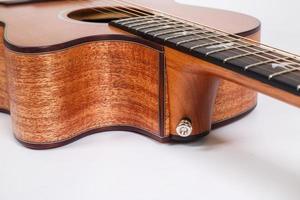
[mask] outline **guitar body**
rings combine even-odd
[[[208,73],[196,73],[188,66],[194,61],[188,57],[177,59],[182,55],[165,47],[110,26],[106,22],[99,23],[79,21],[90,14],[87,7],[105,7],[104,3],[89,5],[89,1],[51,1],[53,2],[30,3],[15,5],[0,5],[0,20],[2,24],[0,28],[0,109],[11,114],[13,129],[16,138],[27,147],[40,149],[56,147],[60,146],[92,133],[110,130],[124,130],[144,134],[162,142],[174,140],[183,141],[189,141],[205,135],[213,128],[229,123],[251,111],[256,105],[257,96],[256,92],[232,82],[221,79]],[[260,38],[260,23],[254,18],[240,14],[221,10],[181,5],[170,0],[158,1],[135,0],[141,5],[169,13],[199,23],[204,24],[256,40]],[[184,118],[189,118],[193,124],[193,131],[190,137],[180,137],[176,132],[177,124]],[[199,61],[198,65],[209,66],[204,62]]]

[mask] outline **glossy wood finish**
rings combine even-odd
[[[224,33],[200,24],[196,25],[191,25],[187,22],[182,22],[182,20],[177,20],[172,17],[156,15],[152,16],[139,18],[132,18],[112,21],[110,25],[165,46],[182,52],[214,64],[229,70],[265,83],[277,88],[291,93],[300,97],[300,71],[298,67],[300,63],[299,57],[258,43],[252,42],[244,38],[239,38],[235,35],[228,34],[224,35]],[[160,26],[158,29],[153,27],[162,22],[166,26]],[[150,28],[145,28],[145,26],[140,26],[141,22],[142,19],[142,24],[147,23],[146,27],[153,26]],[[194,34],[196,30],[198,34]]]
[[[90,130],[105,130],[109,127],[119,127],[122,131],[126,127],[135,127],[139,129],[134,131],[144,130],[153,135],[162,142],[164,137],[175,134],[175,128],[181,117],[186,116],[193,119],[195,135],[210,130],[210,125],[236,117],[253,108],[256,103],[256,93],[235,84],[222,80],[218,90],[218,95],[214,106],[210,103],[214,102],[215,95],[210,96],[208,91],[199,92],[202,86],[207,85],[208,76],[199,74],[188,75],[184,78],[184,70],[176,74],[181,77],[184,84],[175,77],[177,85],[173,86],[166,92],[189,111],[184,116],[179,106],[166,107],[166,124],[165,135],[160,135],[159,125],[158,86],[159,51],[136,43],[115,41],[116,42],[98,42],[87,44],[61,51],[41,54],[18,54],[7,49],[6,54],[10,90],[11,104],[11,112],[14,123],[14,131],[19,140],[28,144],[47,144],[60,143],[83,134]],[[134,68],[127,68],[131,65],[135,66],[138,59],[144,64],[138,69],[138,73],[134,72]],[[143,86],[152,86],[152,90],[148,88],[132,92],[131,88],[137,88]],[[112,109],[120,104],[126,107],[116,110]],[[168,70],[168,78],[175,78]],[[145,79],[152,77],[152,81],[145,83]],[[211,86],[216,90],[216,84],[213,80]],[[150,59],[146,64],[143,57]],[[186,99],[192,101],[180,101],[180,98]],[[131,58],[132,63],[128,63],[127,58]],[[133,102],[126,106],[126,101]],[[144,98],[151,101],[145,103]],[[122,99],[121,103],[117,103],[118,99]],[[216,109],[212,116],[212,108]],[[124,76],[129,72],[131,76]],[[171,87],[171,80],[167,84]],[[127,117],[122,118],[125,112]],[[209,100],[204,103],[203,99]],[[142,73],[146,69],[146,74]],[[240,101],[235,101],[237,97]],[[120,81],[121,77],[125,80]],[[170,62],[168,65],[173,66]],[[129,111],[125,109],[133,109]]]
[[[19,47],[18,50],[20,51],[26,47],[48,47],[67,42],[96,35],[109,35],[120,34],[120,30],[110,27],[106,24],[88,23],[84,23],[69,19],[65,16],[70,12],[88,7],[95,7],[96,3],[91,4],[90,1],[56,1],[52,2],[37,3],[6,7],[0,5],[0,20],[6,24],[6,40],[13,46]],[[251,32],[257,30],[260,26],[259,21],[251,17],[237,13],[221,10],[206,8],[189,6],[176,3],[172,0],[159,1],[155,0],[151,1],[147,0],[135,0],[141,5],[167,12],[174,15],[197,22],[209,25],[213,27],[222,29],[231,33],[239,33],[247,36]],[[101,6],[113,5],[106,0],[97,4]],[[122,31],[122,35],[126,34]]]
[[[161,53],[162,47],[104,24],[82,23],[65,18],[66,11],[82,8],[86,4],[70,2],[52,2],[9,7],[0,7],[0,20],[4,21],[6,33],[5,37],[6,53],[0,52],[0,57],[4,58],[6,66],[2,63],[1,69],[7,68],[6,74],[1,74],[3,100],[0,106],[7,109],[8,95],[15,134],[18,139],[31,147],[47,148],[62,144],[73,139],[95,130],[101,131],[111,129],[131,130],[153,136],[158,140],[163,141],[171,135],[176,135],[174,129],[185,110],[189,110],[186,115],[194,116],[195,125],[194,134],[200,134],[210,129],[211,124],[222,122],[238,116],[252,109],[256,104],[256,92],[249,90],[230,82],[223,80],[217,89],[216,77],[198,74],[191,76],[181,68],[182,75],[172,70],[176,66],[168,67],[165,79],[166,99],[164,121],[160,123],[161,117],[160,103],[162,96],[159,92],[159,66],[162,61]],[[228,12],[202,8],[193,8],[176,4],[174,8],[189,9],[189,14],[193,13],[202,19],[214,15],[216,20],[208,20],[218,28],[227,28],[226,20],[239,23],[244,20],[245,24],[227,29],[233,33],[247,33],[257,31],[259,24],[255,19],[242,15]],[[191,101],[185,104],[187,108],[174,106],[174,96],[172,92],[178,90],[178,97],[186,98],[186,93]],[[191,84],[194,95],[184,91],[187,86],[179,84],[176,88],[169,79],[180,77],[187,78],[182,83]],[[208,94],[204,99],[211,100],[201,105],[205,90],[199,91],[206,83]],[[162,9],[168,10],[174,4],[168,1],[163,3]],[[6,77],[9,77],[9,96],[6,92]],[[24,17],[17,20],[14,16],[21,12]],[[224,25],[215,21],[224,18]],[[163,125],[165,129],[165,134],[160,130]],[[166,61],[171,62],[167,52]],[[47,19],[47,24],[38,22]],[[259,39],[259,32],[253,37]],[[208,92],[215,89],[215,94]],[[174,60],[177,65],[183,64]],[[235,101],[238,95],[240,102]],[[183,16],[188,15],[178,13]]]
[[[9,109],[9,103],[7,90],[7,86],[6,69],[5,64],[4,51],[3,36],[3,31],[4,31],[3,27],[0,26],[0,109],[8,111]]]
[[[17,55],[13,52],[7,51],[6,55],[9,62],[7,66],[11,112],[13,123],[13,130],[19,140],[29,143],[55,143],[70,139],[90,130],[115,126],[128,126],[144,130],[159,137],[159,74],[160,60],[158,51],[139,44],[124,42],[100,42],[88,44],[58,52],[40,55]]]
[[[194,58],[198,63],[189,62],[189,56],[188,58],[173,52],[174,51],[166,47],[166,57],[168,80],[168,89],[170,116],[170,133],[176,136],[176,127],[182,118],[189,118],[193,124],[193,135],[204,134],[210,130],[213,123],[224,121],[246,112],[255,106],[257,97],[255,92],[244,88],[238,85],[219,78],[219,74],[215,74],[205,71],[201,71],[202,68],[206,68],[206,62]],[[260,35],[261,34],[257,33],[248,37],[259,41]],[[211,68],[216,68],[217,66],[210,65]],[[195,71],[191,69],[195,67]]]
[[[236,117],[242,113],[246,113],[252,108],[256,106],[257,102],[257,93],[253,90],[248,88],[224,79],[220,79],[220,82],[216,98],[212,120],[214,124]],[[257,33],[247,36],[247,38],[257,41],[260,41],[260,30]]]
[[[185,54],[170,48],[166,48],[166,54],[167,56],[176,58],[177,64],[173,65],[178,69],[175,70],[183,70],[183,68],[191,73],[206,73],[217,76],[219,77],[236,83],[247,87],[256,91],[258,91],[285,102],[295,106],[300,107],[300,97],[295,95],[276,88],[270,86],[262,82],[258,81],[228,70],[210,63]]]

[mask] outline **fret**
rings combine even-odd
[[[132,25],[128,25],[129,28],[133,28],[139,26],[150,24],[156,23],[156,21],[152,20],[148,21],[139,23],[133,23]]]
[[[260,50],[262,51],[252,52],[247,53],[234,56],[225,58],[223,61],[225,63],[231,60],[237,59],[240,58],[249,56],[253,55],[257,55],[261,53],[268,53],[273,51],[270,50]]]
[[[272,53],[266,54],[261,55],[261,56],[266,57],[271,59],[283,57],[286,57],[284,58],[283,58],[283,62],[289,63],[294,62],[296,62],[299,67],[300,65],[300,61],[296,59],[298,58],[297,57],[289,56],[288,56],[285,54],[279,54],[275,49]]]
[[[288,59],[291,57],[283,57],[285,58],[271,59],[267,60],[252,64],[248,65],[244,67],[244,70],[248,70],[250,68],[255,67],[261,65],[270,63],[282,60]]]
[[[199,40],[202,40],[204,38],[190,38],[192,39],[188,39],[177,42],[176,45],[177,46],[181,44],[187,43]]]
[[[136,19],[143,19],[147,17],[150,17],[148,16],[136,16],[138,17],[133,17],[127,18],[116,20],[116,22],[124,24],[122,22],[130,21]],[[151,15],[150,15],[150,16],[154,17]]]
[[[143,32],[147,34],[148,33],[159,31],[169,29],[173,28],[172,27],[168,25],[164,25],[166,26],[160,26],[162,27],[154,28]]]
[[[198,45],[190,47],[190,50],[195,50],[193,49],[201,48],[207,46],[218,44],[222,43],[218,41],[219,42],[212,42]]]
[[[156,18],[148,17],[146,18],[140,18],[133,20],[127,21],[120,24],[125,25],[126,25],[134,23],[138,23],[144,21],[146,21],[151,20]]]
[[[289,62],[293,62],[293,65],[298,65],[297,66],[296,68],[300,68],[300,60],[297,59],[297,57],[290,57]],[[296,64],[296,63],[297,63],[298,64]]]
[[[299,68],[289,68],[291,69],[287,69],[280,72],[274,73],[270,75],[269,75],[268,79],[270,80],[275,77],[278,76],[291,72],[295,71],[300,70]]]
[[[231,44],[236,40],[231,40],[225,41],[226,40],[222,41],[215,41],[208,43],[197,45],[190,47],[190,50],[193,50],[199,48],[208,47],[206,48],[211,48],[219,46],[223,46],[224,45],[226,46],[227,44]]]
[[[157,33],[152,36],[156,37],[169,34],[173,33],[182,32],[185,30],[181,30],[177,29],[179,30],[174,30],[166,31],[161,33]]]
[[[277,60],[274,58],[271,59],[263,56],[261,57],[256,56],[258,55],[250,55],[252,56],[243,57],[236,59],[231,60],[227,62],[227,64],[237,66],[245,70],[245,67],[251,65],[256,65],[254,66],[249,68],[248,71],[257,73],[264,76],[267,80],[269,76],[270,75],[290,68],[290,65],[287,65],[287,63],[282,63],[281,59],[284,59],[284,56],[283,56]],[[222,57],[222,55],[217,55],[213,55],[218,58]],[[223,54],[226,55],[226,53]]]
[[[197,32],[193,31],[195,32],[180,33],[174,36],[171,36],[164,38],[165,41],[174,39],[182,37],[191,36],[189,35],[203,34],[203,31],[195,31]]]
[[[129,23],[132,25],[127,25],[128,28],[135,28],[137,30],[145,29],[158,26],[165,25],[177,25],[175,24],[179,22],[173,21],[172,21],[165,19],[157,19],[159,20],[153,19],[155,20],[151,19],[149,20],[137,23],[136,22],[132,23]],[[140,26],[141,26],[143,27],[138,28],[136,28]],[[151,25],[149,26],[144,26],[145,25]]]
[[[134,29],[138,31],[145,29],[151,28],[163,25],[166,23],[159,23],[157,24],[153,24],[149,26],[142,26],[138,28]]]
[[[195,41],[208,39],[220,37],[219,35],[210,35],[207,37],[203,37],[193,38],[186,40],[180,41],[176,43],[176,46],[186,43],[193,42]],[[208,32],[210,32],[209,30]],[[204,33],[205,35],[205,32]]]
[[[173,27],[167,24],[167,25],[155,28],[145,31],[143,32],[148,33],[154,32],[161,31],[168,29],[173,29],[174,32],[174,28],[175,29],[179,27],[184,27],[184,25],[176,26]]]
[[[243,44],[239,45],[230,47],[225,47],[225,48],[212,51],[206,53],[206,56],[216,53],[217,53],[230,50],[236,49],[244,47],[244,48],[246,47],[250,47],[254,45],[251,44]]]
[[[281,84],[282,84],[291,88],[293,88],[294,91],[299,92],[299,90],[298,88],[300,84],[300,71],[298,70],[295,71],[286,73],[274,77],[270,80],[267,81],[274,82]],[[298,93],[297,93],[298,95],[300,94]]]
[[[138,28],[135,28],[135,30],[139,31],[145,29],[153,28],[154,27],[158,27],[164,25],[166,25],[166,22],[161,22],[163,23],[157,23],[147,26],[142,26]]]

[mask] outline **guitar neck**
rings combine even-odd
[[[148,15],[123,19],[111,22],[111,25],[131,33],[156,42],[163,45],[208,62],[234,72],[263,84],[268,85],[280,92],[290,94],[292,98],[297,98],[293,102],[285,100],[287,98],[279,98],[295,105],[299,106],[300,88],[300,62],[299,57],[289,53],[263,45],[239,36],[222,32],[206,26],[195,24],[163,15]],[[248,87],[270,94],[270,92],[264,90],[260,90],[252,84]],[[235,81],[247,86],[247,83],[236,80]],[[219,77],[224,77],[221,73]]]

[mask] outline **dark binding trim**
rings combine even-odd
[[[250,36],[254,34],[259,32],[261,29],[261,24],[259,21],[259,25],[257,27],[250,30],[246,31],[236,34],[237,35],[244,37]]]
[[[33,144],[25,142],[16,138],[21,144],[28,148],[40,150],[49,149],[55,148],[67,145],[78,140],[82,138],[99,132],[110,131],[128,131],[138,133],[149,137],[155,140],[160,142],[165,143],[170,141],[170,138],[165,136],[165,56],[163,52],[159,52],[159,58],[158,75],[159,81],[158,85],[159,89],[159,98],[158,96],[159,106],[158,118],[159,124],[159,136],[155,134],[138,128],[127,126],[114,126],[96,129],[80,134],[77,136],[68,140],[50,144]]]
[[[125,41],[134,42],[148,46],[159,51],[163,51],[163,47],[160,45],[156,43],[132,35],[112,34],[110,35],[100,35],[90,36],[73,40],[67,42],[49,46],[33,47],[22,47],[16,46],[13,44],[4,39],[4,45],[9,49],[16,52],[23,53],[44,53],[54,51],[62,50],[79,45],[90,42],[105,41]]]
[[[239,120],[243,118],[249,114],[255,109],[257,105],[255,105],[255,106],[243,113],[239,115],[232,118],[228,119],[224,121],[219,122],[212,124],[212,130],[219,128],[220,128],[227,125]],[[172,142],[188,143],[191,142],[201,139],[209,135],[209,131],[206,131],[206,132],[191,136],[185,138],[178,136],[171,136],[171,138],[170,138]]]
[[[61,141],[56,143],[35,144],[25,142],[16,138],[18,142],[19,142],[24,146],[31,149],[42,150],[55,148],[67,145],[87,136],[97,133],[107,131],[128,131],[138,133],[149,137],[155,140],[163,143],[172,142],[179,142],[183,143],[192,142],[196,140],[201,139],[206,136],[207,136],[209,132],[205,132],[198,135],[191,136],[186,138],[185,139],[178,136],[162,137],[159,136],[151,133],[144,130],[128,126],[111,126],[113,127],[108,127],[91,130],[87,132],[81,134],[75,137],[65,141]],[[244,117],[249,114],[249,113],[255,109],[255,106],[248,111],[231,119],[218,123],[212,125],[213,129],[215,129],[233,122],[238,120]],[[9,114],[10,113],[8,110],[4,109],[0,109],[0,113],[1,112]]]
[[[181,137],[176,135],[172,135],[171,138],[170,136],[171,142],[180,143],[189,143],[203,138],[207,136],[208,134],[209,136],[209,131],[207,131],[199,134],[186,137]]]
[[[16,137],[17,141],[18,141],[23,145],[28,148],[32,149],[41,150],[51,149],[67,145],[87,136],[97,133],[101,132],[110,131],[127,131],[137,133],[151,138],[157,141],[164,143],[168,142],[170,140],[167,137],[163,138],[149,132],[141,129],[128,126],[110,126],[112,127],[108,127],[96,129],[80,134],[79,135],[67,140],[54,143],[36,144],[30,143],[20,140]]]
[[[48,1],[51,1],[49,0],[9,0],[5,1],[1,1],[0,4],[1,5],[9,6],[13,6],[21,4],[25,4],[40,3]]]
[[[166,88],[166,83],[165,85],[166,79],[165,60],[165,55],[162,51],[159,55],[159,126],[160,136],[163,137],[165,136],[165,121],[166,123],[165,114],[165,106],[166,100],[165,102]]]
[[[10,111],[6,109],[2,108],[0,108],[0,113],[9,114],[10,116]]]
[[[33,149],[48,149],[55,148],[69,144],[79,139],[98,132],[107,131],[114,131],[118,130],[123,131],[129,131],[139,133],[161,142],[168,142],[172,141],[185,142],[190,142],[202,138],[208,134],[208,132],[203,133],[183,139],[177,136],[165,137],[165,95],[165,63],[164,50],[163,46],[145,39],[136,36],[126,35],[98,35],[96,36],[91,36],[74,40],[59,44],[50,46],[38,47],[19,47],[9,43],[5,39],[4,42],[5,46],[10,49],[17,52],[24,53],[40,53],[66,49],[74,46],[83,44],[89,42],[105,41],[110,40],[129,41],[139,43],[153,48],[160,51],[160,64],[159,81],[160,79],[159,88],[159,93],[160,98],[159,103],[160,108],[159,109],[160,136],[148,132],[141,129],[136,128],[127,126],[115,126],[97,129],[86,132],[79,135],[66,141],[62,141],[57,143],[49,144],[33,144],[22,141],[18,139],[17,140],[26,147]],[[213,125],[213,129],[230,123],[243,117],[247,114],[251,112],[254,108],[248,112],[229,120],[224,121]],[[248,36],[254,34],[260,30],[260,26],[254,29],[238,34],[242,36]],[[10,112],[4,109],[0,109],[0,112],[3,112],[9,114]],[[5,26],[4,23],[0,22],[0,26]]]
[[[257,106],[257,103],[256,105],[252,107],[252,108],[241,114],[232,118],[219,122],[215,123],[212,125],[212,129],[217,129],[232,123],[239,120],[243,118],[252,112]]]
[[[44,53],[54,51],[62,50],[68,48],[85,43],[90,42],[95,42],[105,40],[119,40],[135,42],[146,45],[160,51],[163,51],[163,47],[157,43],[142,38],[135,35],[110,34],[112,35],[97,35],[80,38],[62,43],[48,46],[32,47],[24,47],[15,45],[11,43],[4,38],[4,45],[9,49],[16,52],[23,53]],[[236,34],[244,37],[249,36],[256,33],[260,31],[261,27],[261,23],[258,26],[250,30],[239,33],[236,33]],[[0,25],[5,26],[4,23],[0,22]]]

